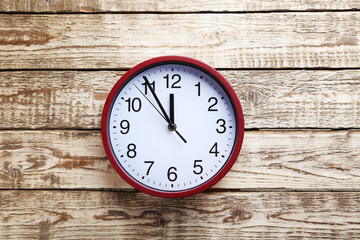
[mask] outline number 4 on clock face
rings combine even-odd
[[[203,191],[219,181],[230,169],[237,157],[241,147],[244,130],[243,116],[240,103],[234,91],[226,80],[214,69],[205,64],[193,59],[183,57],[171,56],[152,59],[138,65],[125,74],[113,88],[105,104],[102,120],[102,134],[104,147],[111,163],[120,175],[130,184],[140,190],[153,195],[164,197],[185,197]]]

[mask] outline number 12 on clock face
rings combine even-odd
[[[229,84],[216,70],[201,62],[190,58],[174,56],[167,56],[149,60],[138,65],[130,70],[119,80],[110,93],[104,107],[102,119],[102,136],[105,150],[110,161],[119,174],[130,184],[140,190],[150,194],[162,197],[185,197],[203,191],[219,181],[229,170],[235,161],[239,153],[243,139],[244,129],[243,115],[240,103],[234,91]]]

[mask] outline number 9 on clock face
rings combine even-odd
[[[217,182],[226,174],[237,159],[242,144],[244,132],[244,120],[240,103],[234,91],[228,82],[216,70],[201,62],[190,58],[175,56],[166,56],[151,59],[137,65],[120,78],[111,91],[104,106],[102,118],[102,137],[105,150],[110,161],[116,170],[129,184],[142,191],[149,194],[162,197],[186,197],[205,190]]]

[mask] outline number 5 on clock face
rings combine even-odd
[[[116,84],[110,93],[104,107],[102,119],[102,135],[105,150],[110,161],[119,174],[130,184],[140,190],[153,195],[164,197],[185,197],[203,191],[219,181],[229,170],[235,161],[241,148],[244,131],[244,123],[242,110],[238,98],[228,82],[214,69],[203,63],[189,58],[172,56],[151,59],[138,65],[125,74]]]

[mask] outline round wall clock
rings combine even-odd
[[[244,130],[244,122],[242,108],[235,92],[223,76],[210,66],[191,58],[176,56],[165,56],[151,59],[141,63],[130,70],[120,78],[111,91],[106,101],[103,111],[101,128],[103,144],[107,155],[113,166],[122,178],[135,188],[151,195],[170,198],[189,196],[204,191],[219,181],[230,169],[236,160],[242,145]]]

